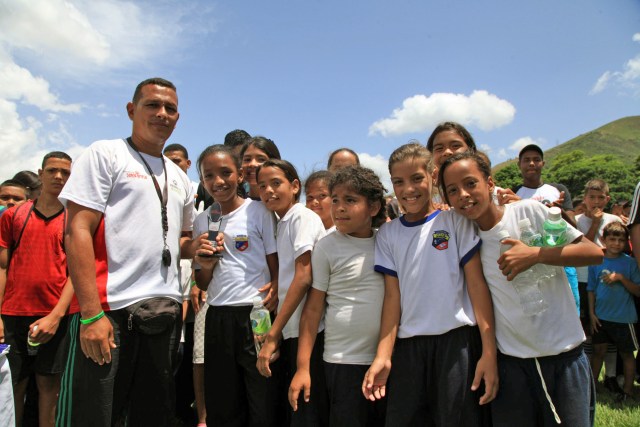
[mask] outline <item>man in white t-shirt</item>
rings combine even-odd
[[[140,83],[126,109],[133,123],[131,137],[126,139],[97,141],[82,154],[60,197],[68,211],[66,245],[69,268],[77,298],[70,307],[70,355],[63,377],[56,423],[60,426],[112,426],[126,419],[128,425],[167,426],[173,420],[175,397],[172,367],[180,338],[182,293],[178,277],[179,257],[192,258],[201,239],[191,240],[194,193],[189,179],[179,167],[161,153],[179,118],[176,88],[170,81],[155,77]],[[149,323],[149,317],[158,323]]]
[[[544,183],[542,179],[542,170],[545,164],[543,151],[540,147],[534,144],[529,144],[520,150],[518,163],[524,183],[511,189],[522,199],[532,199],[540,202],[548,206],[559,206],[563,211],[564,216],[568,216],[573,226],[573,207],[570,192],[564,185],[555,183]]]

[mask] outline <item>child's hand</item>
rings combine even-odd
[[[481,380],[484,379],[485,391],[484,395],[480,399],[479,404],[482,405],[489,403],[496,397],[498,391],[499,385],[497,362],[497,358],[494,356],[485,355],[483,354],[477,364],[474,379],[471,388],[474,391],[480,387]]]
[[[198,244],[195,258],[197,263],[204,268],[212,268],[217,261],[217,258],[210,256],[216,253],[224,251],[224,235],[220,232],[216,238],[215,247],[212,242],[208,240],[208,233],[204,233],[197,237],[197,244]],[[208,256],[200,256],[202,255],[210,255]]]
[[[591,330],[592,334],[596,332],[598,332],[598,327],[602,326],[601,325],[598,318],[595,314],[591,314],[590,319],[591,326]]]
[[[386,384],[391,367],[391,360],[384,360],[377,358],[375,358],[368,371],[366,372],[362,386],[362,391],[365,398],[371,401],[382,399],[386,394]]]
[[[278,305],[278,284],[276,280],[272,280],[272,281],[266,284],[257,291],[260,293],[267,292],[266,296],[263,300],[263,304],[269,312],[274,312]]]
[[[599,224],[602,220],[604,213],[602,209],[596,207],[591,210],[589,210],[585,211],[585,215],[589,218],[593,220],[591,222]]]
[[[33,341],[42,344],[46,343],[53,338],[58,328],[61,318],[51,312],[50,314],[39,319],[30,325],[30,332],[29,334]]]
[[[498,189],[497,192],[497,198],[499,205],[503,205],[521,200],[521,198],[514,193],[511,189]]]
[[[270,368],[270,362],[274,360],[274,354],[278,347],[279,342],[279,338],[274,337],[270,334],[267,334],[265,341],[258,356],[258,359],[256,365],[259,373],[265,377],[269,378],[272,374]]]
[[[508,245],[512,245],[512,247],[499,257],[497,261],[502,274],[506,276],[508,281],[512,281],[518,274],[528,269],[537,263],[537,259],[540,248],[536,247],[530,247],[516,239],[505,239],[501,242]]]
[[[554,207],[554,206],[562,208],[563,203],[564,205],[565,196],[565,192],[563,191],[561,191],[558,199],[555,201],[551,203],[546,203],[547,207]]]
[[[616,282],[620,282],[624,279],[624,275],[620,274],[620,273],[613,272],[611,273],[602,275],[601,278],[604,283],[608,285],[611,285]]]
[[[195,313],[198,313],[201,307],[201,303],[206,302],[206,292],[201,290],[196,286],[192,286],[190,293],[190,299]]]
[[[289,402],[294,412],[298,410],[298,402],[300,391],[303,391],[304,401],[308,403],[310,399],[311,381],[310,374],[308,370],[304,370],[298,369],[292,380],[289,388],[288,395]]]

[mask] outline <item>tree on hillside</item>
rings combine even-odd
[[[512,163],[496,172],[493,177],[497,186],[504,188],[512,188],[518,185],[522,185],[522,178],[518,164]]]
[[[586,158],[584,152],[577,150],[556,157],[547,172],[544,181],[549,182],[555,182],[564,184],[568,188],[573,198],[583,194],[584,187],[589,180],[599,178],[608,183],[612,200],[624,199],[631,200],[637,181],[635,167],[626,165],[615,156],[607,154],[594,156]]]

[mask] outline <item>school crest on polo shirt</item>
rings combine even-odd
[[[249,246],[249,240],[247,235],[236,235],[234,238],[235,248],[240,251],[245,251]]]
[[[438,250],[446,250],[448,247],[448,242],[450,238],[449,232],[444,230],[438,230],[433,232],[432,246]]]

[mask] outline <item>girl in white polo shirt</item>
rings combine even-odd
[[[565,274],[556,274],[552,279],[540,281],[540,290],[548,306],[547,310],[534,315],[526,315],[519,302],[519,297],[512,281],[518,274],[538,263],[579,266],[601,263],[603,253],[599,247],[587,239],[575,228],[568,226],[566,234],[569,244],[562,247],[530,247],[513,238],[503,242],[513,246],[501,255],[500,231],[505,230],[514,238],[519,235],[518,221],[527,217],[535,229],[540,230],[548,215],[548,208],[536,201],[526,200],[501,206],[492,203],[493,186],[490,167],[485,159],[475,153],[461,153],[451,157],[441,166],[439,180],[445,200],[458,214],[476,222],[483,243],[481,253],[482,266],[492,295],[495,317],[500,389],[491,406],[494,426],[553,426],[559,424],[570,426],[592,426],[595,405],[593,380],[590,365],[581,345],[585,338],[575,307],[573,296]]]
[[[275,221],[272,214],[259,202],[243,198],[240,193],[243,175],[239,160],[228,146],[215,145],[206,148],[199,158],[197,163],[203,185],[216,202],[220,203],[223,218],[221,226],[223,245],[222,258],[206,257],[201,256],[220,251],[219,244],[199,251],[195,257],[196,281],[199,288],[206,291],[208,308],[205,323],[205,402],[208,424],[213,425],[254,425],[275,426],[276,384],[258,373],[256,366],[256,356],[249,314],[252,308],[252,301],[255,296],[262,296],[266,308],[275,309],[276,297],[272,292],[277,288],[277,260],[275,238]],[[194,228],[199,235],[209,229],[210,213],[208,208],[195,219]]]
[[[271,159],[260,166],[257,171],[257,180],[261,199],[267,208],[277,214],[279,218],[276,238],[279,263],[278,284],[278,313],[258,357],[258,369],[264,376],[271,376],[270,361],[282,337],[280,351],[284,373],[284,385],[289,384],[296,369],[296,363],[300,315],[307,293],[312,281],[311,262],[311,253],[317,241],[325,235],[325,228],[319,216],[298,202],[301,189],[300,179],[294,167],[288,161]],[[316,386],[312,392],[311,400],[294,413],[289,412],[292,426],[305,426],[326,425],[328,410],[322,365],[323,331],[317,337],[317,345],[311,357],[311,377]],[[286,399],[286,387],[278,399]],[[318,330],[322,331],[325,326],[321,323]]]
[[[379,341],[376,356],[362,384],[363,394],[371,401],[387,397],[386,426],[432,425],[488,426],[488,408],[479,406],[492,401],[497,389],[497,370],[493,314],[489,290],[482,274],[479,251],[481,244],[471,222],[449,211],[435,210],[432,201],[433,164],[430,154],[422,144],[412,143],[401,146],[393,152],[389,160],[389,169],[395,194],[406,214],[381,226],[376,237],[375,270],[383,273],[385,290]]]

